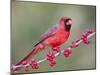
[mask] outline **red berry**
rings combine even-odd
[[[53,61],[53,59],[49,57],[47,57],[48,62],[49,61]]]
[[[61,52],[60,47],[52,47],[52,50],[55,51],[60,52],[60,50]]]
[[[34,60],[32,60],[31,65],[32,68],[34,69],[38,69],[39,67],[38,63]]]
[[[64,51],[64,56],[67,57],[69,57],[70,53],[71,55],[71,50],[72,49],[68,48]]]
[[[87,44],[90,44],[90,42],[91,41],[87,40],[86,39],[85,44],[89,45]]]
[[[52,52],[48,52],[47,55],[47,60],[52,61],[53,61],[53,60],[55,57],[54,53]]]
[[[82,39],[84,43],[88,45],[90,42],[85,35],[82,35],[81,38]]]
[[[51,68],[52,67],[56,65],[56,61],[51,61],[50,64]]]
[[[74,48],[75,48],[79,45],[75,44],[78,42],[72,42],[72,45],[69,47]]]
[[[93,31],[90,27],[87,32],[91,34],[92,32],[93,34]]]

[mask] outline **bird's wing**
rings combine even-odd
[[[41,34],[40,41],[44,40],[49,37],[53,36],[58,30],[58,26],[56,25],[47,30],[47,32],[45,32],[42,36]]]
[[[55,35],[58,30],[58,26],[56,25],[54,26],[53,26],[46,31],[48,32],[45,32],[45,33],[41,35],[39,40],[34,46],[34,47],[38,45],[38,44],[42,42],[46,39],[54,35],[54,33]]]

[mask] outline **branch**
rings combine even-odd
[[[30,66],[34,69],[38,69],[39,68],[39,64],[47,60],[50,61],[50,66],[54,66],[56,63],[54,60],[54,58],[63,53],[65,57],[69,57],[69,56],[71,53],[71,49],[74,48],[78,47],[80,43],[84,42],[84,43],[88,45],[89,43],[90,45],[90,41],[88,39],[95,35],[95,31],[94,33],[92,29],[88,29],[85,33],[83,33],[79,39],[73,42],[72,43],[69,47],[63,50],[60,51],[62,52],[58,52],[55,54],[52,52],[53,53],[49,52],[48,52],[47,56],[45,58],[41,60],[37,61],[33,59],[32,60],[32,61],[28,63],[29,62],[23,61],[23,63],[19,65],[12,65],[11,68],[12,71],[18,71],[18,68],[25,68],[27,72],[29,66]]]

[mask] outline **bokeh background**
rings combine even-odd
[[[33,46],[38,40],[41,35],[49,28],[54,25],[58,23],[60,18],[63,16],[66,16],[71,18],[73,22],[73,24],[71,30],[71,34],[67,42],[64,43],[61,47],[62,49],[66,48],[74,41],[83,33],[89,28],[92,28],[95,32],[96,22],[96,7],[94,6],[82,5],[64,4],[46,3],[31,2],[27,2],[12,0],[11,13],[11,20],[12,18],[11,25],[11,64],[15,64],[19,61],[30,52]],[[95,69],[96,67],[95,55],[96,51],[95,48],[96,50],[95,36],[94,36],[90,39],[91,43],[88,45],[83,44],[85,43],[81,43],[79,47],[72,50],[72,54],[69,58],[65,58],[63,55],[63,54],[57,57],[56,60],[57,61],[57,65],[53,67],[50,67],[46,61],[40,64],[40,68],[36,70],[31,69],[28,71],[27,72],[23,70],[18,71],[18,73],[28,73],[43,72],[62,71],[74,70],[91,69]],[[48,48],[37,55],[36,54],[35,59],[39,60],[44,58],[46,56],[47,52],[51,50],[52,49]]]

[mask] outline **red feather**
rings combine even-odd
[[[57,47],[64,43],[68,38],[70,34],[71,23],[72,23],[70,18],[64,17],[63,16],[60,20],[58,25],[54,26],[51,28],[41,36],[39,42],[38,43],[34,45],[34,47],[30,53],[25,57],[23,58],[25,59],[23,59],[19,62],[15,65],[18,65],[20,64],[24,61],[28,61],[29,62],[33,56],[34,56],[44,49],[44,48],[49,47],[53,47],[51,48],[56,47]]]

